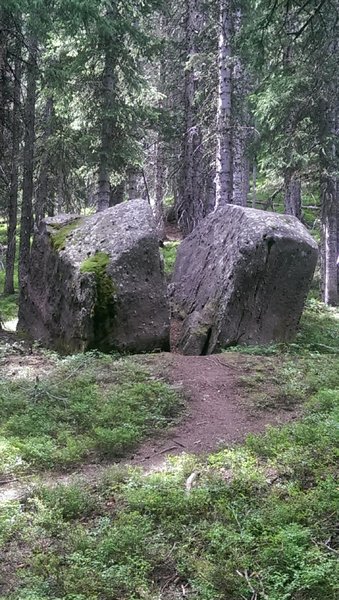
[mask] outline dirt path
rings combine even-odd
[[[121,463],[144,467],[145,473],[165,466],[167,456],[185,453],[203,454],[243,441],[248,432],[262,432],[268,424],[280,424],[295,417],[298,409],[279,397],[280,389],[274,377],[274,365],[271,359],[233,354],[206,356],[184,356],[176,354],[156,355],[141,356],[136,359],[143,363],[158,377],[164,378],[183,394],[187,402],[186,414],[178,424],[165,432],[161,437],[148,440],[141,445],[134,454],[124,459]],[[60,483],[69,483],[75,479],[91,483],[99,479],[109,464],[100,463],[83,465],[71,473],[44,473],[38,479],[51,486]],[[0,501],[13,501],[28,492],[37,478],[29,477],[24,480],[0,482]],[[51,368],[50,364],[41,364],[41,357],[13,357],[13,375],[20,371],[35,368],[45,370]],[[261,403],[266,398],[264,407]]]
[[[166,379],[183,393],[187,402],[187,413],[184,419],[164,436],[147,442],[141,445],[130,462],[150,468],[161,465],[169,454],[175,455],[183,453],[208,453],[223,447],[243,441],[247,434],[262,432],[268,424],[279,425],[295,417],[297,413],[296,407],[289,404],[285,405],[278,401],[278,391],[270,379],[272,364],[271,359],[230,354],[207,356],[186,356],[172,354],[163,356],[157,361],[160,374],[164,373]],[[264,395],[266,398],[272,397],[272,404],[264,409],[261,404]],[[254,386],[252,381],[259,372],[259,380]],[[149,357],[150,366],[155,363],[155,359]],[[265,383],[259,382],[265,376]]]

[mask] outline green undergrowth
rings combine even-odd
[[[279,429],[271,428],[263,436],[250,436],[244,446],[215,453],[204,459],[186,455],[173,459],[166,470],[147,475],[140,470],[126,467],[113,467],[94,488],[75,481],[71,486],[41,487],[18,503],[3,506],[0,521],[0,537],[7,557],[0,567],[7,576],[2,598],[13,600],[175,600],[184,597],[201,600],[307,600],[335,600],[338,592],[338,516],[339,496],[336,481],[338,454],[338,389],[323,389],[310,400],[304,420]],[[187,478],[196,480],[191,490]]]
[[[120,457],[131,451],[145,436],[165,427],[179,414],[181,404],[180,400],[170,387],[154,378],[131,358],[113,358],[108,356],[88,354],[62,360],[51,375],[33,381],[21,380],[12,382],[1,380],[0,385],[0,474],[23,473],[38,469],[63,468],[89,460],[107,457]]]
[[[256,357],[258,362],[245,369],[239,380],[247,399],[247,406],[255,412],[275,410],[279,408],[283,410],[294,410],[304,403],[313,395],[326,388],[339,389],[339,309],[327,307],[322,303],[312,299],[307,302],[295,341],[289,344],[273,344],[265,346],[240,346],[225,350]],[[260,357],[265,357],[265,362],[260,363]]]
[[[178,248],[180,244],[180,241],[174,241],[170,242],[165,242],[164,246],[161,250],[164,261],[164,271],[167,276],[171,276],[174,270],[175,263],[177,254]]]
[[[0,270],[0,317],[3,322],[15,319],[17,318],[18,310],[18,249],[17,249],[14,273],[14,287],[16,291],[14,295],[4,295],[3,293],[5,281],[5,253],[3,253],[1,257]],[[7,246],[7,224],[1,223],[0,226],[0,245]]]

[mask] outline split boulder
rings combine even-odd
[[[21,292],[18,330],[47,346],[63,353],[71,353],[93,348],[105,351],[119,351],[138,352],[169,349],[169,314],[166,285],[159,250],[159,246],[154,219],[148,203],[142,200],[132,200],[88,217],[81,217],[74,215],[62,215],[44,220],[34,238],[32,247],[30,272]]]
[[[182,242],[178,252],[172,284],[172,309],[179,330],[178,347],[183,353],[192,355],[209,354],[222,348],[238,344],[248,345],[290,341],[294,337],[315,270],[318,252],[317,245],[300,221],[293,217],[228,204],[211,214]]]

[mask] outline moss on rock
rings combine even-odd
[[[52,227],[51,240],[54,250],[60,251],[65,249],[66,241],[69,235],[80,225],[82,220],[80,216],[65,225],[63,225],[56,223],[52,225],[50,223],[48,227]]]
[[[106,270],[110,260],[109,255],[103,252],[98,252],[84,261],[83,262],[80,267],[80,273],[91,273],[95,275],[97,298],[94,313],[94,321],[95,327],[101,327],[110,318],[114,317],[114,297],[116,290],[112,278],[108,275]]]

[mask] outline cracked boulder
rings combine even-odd
[[[142,200],[132,200],[88,217],[65,215],[45,219],[34,237],[32,248],[30,270],[20,294],[19,319],[18,330],[26,336],[62,353],[71,353],[95,348],[102,351],[139,352],[169,349],[169,314],[166,285],[159,250],[157,233],[151,210],[147,202]]]
[[[226,347],[238,344],[249,345],[291,341],[295,335],[316,266],[318,252],[317,245],[300,221],[293,217],[232,205],[226,205],[208,216],[182,243],[179,249],[176,262],[171,293],[172,299],[172,309],[178,332],[178,349],[186,354],[198,355],[212,353]]]

